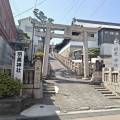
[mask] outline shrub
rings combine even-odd
[[[100,52],[100,48],[96,47],[98,48],[91,48],[90,47],[89,52],[93,54],[98,54]]]
[[[35,58],[40,57],[41,63],[43,60],[43,54],[44,53],[39,52],[35,53]]]
[[[10,77],[10,76],[7,75],[9,74],[1,73],[0,74],[0,98],[14,96],[16,92],[20,90],[22,85],[19,79],[15,79]]]
[[[23,34],[25,38],[30,39],[30,38],[27,33],[25,33]]]

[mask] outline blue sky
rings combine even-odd
[[[45,0],[46,1],[35,8],[37,8],[44,12],[47,17],[50,17],[54,19],[55,20],[54,23],[59,24],[66,24],[70,25],[72,20],[72,18],[76,17],[77,19],[81,19],[99,21],[103,21],[107,22],[120,23],[120,15],[119,10],[120,0],[82,0]],[[38,4],[42,2],[43,0],[10,0],[11,8],[12,8],[13,16],[15,16],[25,11],[30,8],[35,6],[35,3]],[[33,13],[33,9],[25,13],[14,18],[15,19],[15,23],[18,24],[18,20],[29,16],[34,17]],[[53,39],[55,40],[52,40],[56,43],[60,42],[60,40]]]

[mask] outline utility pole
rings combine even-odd
[[[31,56],[31,64],[33,60],[33,47],[34,35],[34,26],[35,24],[33,19],[33,25],[32,38],[32,43]]]

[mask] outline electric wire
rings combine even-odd
[[[70,16],[70,18],[66,23],[66,25],[77,12],[79,10],[86,0],[83,0],[82,2],[73,14],[71,18]]]
[[[30,11],[30,10],[35,8],[35,6],[32,7],[19,14],[15,16],[14,17],[14,18],[27,12]],[[43,0],[43,1],[36,5],[37,6],[38,6],[46,1],[47,0]]]
[[[13,2],[14,1],[10,0],[11,3],[18,15],[19,14],[20,14]],[[19,17],[21,18],[21,14]]]
[[[69,6],[68,7],[64,9],[56,19],[55,21],[57,21],[61,16],[61,14],[62,16],[64,12],[65,13],[70,6],[76,1],[74,0],[69,4]]]
[[[67,13],[57,22],[59,23],[68,15],[73,8],[79,1],[80,0],[78,0],[74,3],[76,4],[73,4],[73,5]]]
[[[88,18],[88,19],[94,15],[102,6],[106,0],[103,0],[103,1],[97,8]]]
[[[15,5],[18,12],[19,13],[21,13],[15,1],[16,0],[13,0],[14,5]],[[23,17],[22,14],[21,17]]]

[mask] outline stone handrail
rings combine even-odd
[[[120,85],[120,68],[117,69],[119,70],[114,70],[114,68],[112,67],[108,68],[110,69],[104,68],[102,70],[102,81],[105,83],[112,85]]]
[[[56,58],[63,64],[68,68],[71,70],[77,74],[75,75],[82,76],[83,76],[84,72],[84,64],[82,63],[76,63],[73,61],[66,58],[55,52],[54,53],[54,57]],[[93,68],[92,65],[94,64],[90,63],[89,64],[89,75],[91,76],[93,72]]]
[[[25,68],[23,74],[23,84],[33,84],[34,78],[34,73],[35,69],[33,68]],[[13,72],[15,71],[13,70],[12,72],[12,67],[8,67],[2,66],[0,68],[0,72],[7,73],[9,76],[14,77]],[[13,67],[13,69],[14,69],[14,68]]]

